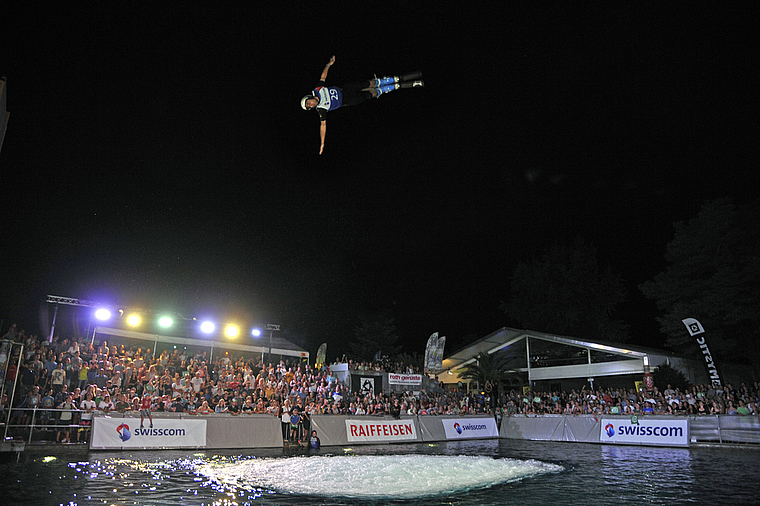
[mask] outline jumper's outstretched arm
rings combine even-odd
[[[324,147],[326,131],[326,120],[322,120],[324,121],[320,121],[320,136],[321,142],[319,154],[321,155],[323,151]]]
[[[323,151],[324,147],[326,132],[326,120],[322,120],[320,123],[320,139],[321,141],[319,154],[321,155]],[[324,68],[320,77],[320,81],[324,82],[327,76],[329,69],[335,62],[335,56],[333,55],[327,64]]]
[[[335,56],[333,55],[326,66],[324,68],[321,75],[320,80],[321,81],[325,82],[329,69],[329,68],[335,61]]]

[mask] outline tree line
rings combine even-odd
[[[709,332],[711,349],[721,362],[751,363],[757,370],[760,359],[760,226],[760,199],[739,206],[729,197],[703,203],[697,216],[687,221],[674,223],[674,237],[665,247],[666,269],[637,287],[644,295],[655,302],[660,313],[657,319],[667,347],[684,356],[696,356],[700,353],[680,320],[689,317],[697,318]],[[609,342],[624,342],[631,339],[629,325],[615,316],[615,310],[629,295],[621,274],[611,266],[600,266],[595,246],[579,237],[570,245],[553,245],[534,258],[522,261],[514,269],[510,285],[510,298],[499,305],[507,320],[522,328]],[[394,320],[386,314],[361,318],[349,347],[355,359],[370,360],[379,352],[387,356],[398,354],[402,349],[397,344],[399,337]],[[487,364],[490,369],[499,364]]]

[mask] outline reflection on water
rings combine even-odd
[[[576,503],[613,504],[668,504],[717,500],[741,504],[759,503],[760,485],[755,475],[760,461],[760,451],[707,448],[684,449],[614,446],[503,440],[394,445],[323,449],[313,456],[304,450],[256,450],[255,455],[242,455],[238,452],[91,452],[87,458],[72,459],[23,453],[17,461],[5,454],[0,461],[0,487],[3,491],[3,504],[124,504],[147,505],[200,504],[297,504],[305,506],[316,504],[416,504],[423,495],[425,504],[459,505]]]
[[[643,447],[637,449],[636,454],[642,465],[632,466],[629,448],[604,444],[601,448],[602,462],[607,484],[619,490],[621,499],[640,500],[644,502],[653,502],[662,497],[669,497],[679,501],[687,500],[692,489],[693,473],[691,466],[691,455],[688,449]]]

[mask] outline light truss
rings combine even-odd
[[[88,307],[94,307],[99,304],[97,304],[94,302],[86,300],[68,297],[57,296],[51,295],[47,295],[47,303],[62,304],[75,306]]]

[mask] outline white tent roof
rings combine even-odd
[[[445,381],[457,380],[459,371],[475,360],[480,353],[492,354],[511,347],[519,346],[529,349],[530,340],[548,341],[587,350],[589,354],[588,363],[580,364],[542,367],[531,367],[529,363],[516,370],[527,372],[530,381],[537,380],[621,375],[630,374],[644,374],[644,357],[671,356],[669,352],[627,346],[621,343],[603,343],[571,337],[554,335],[541,332],[504,327],[452,354],[444,359],[441,372],[451,372],[451,375],[445,374],[441,376]],[[591,351],[619,356],[618,360],[598,362],[591,362]]]

